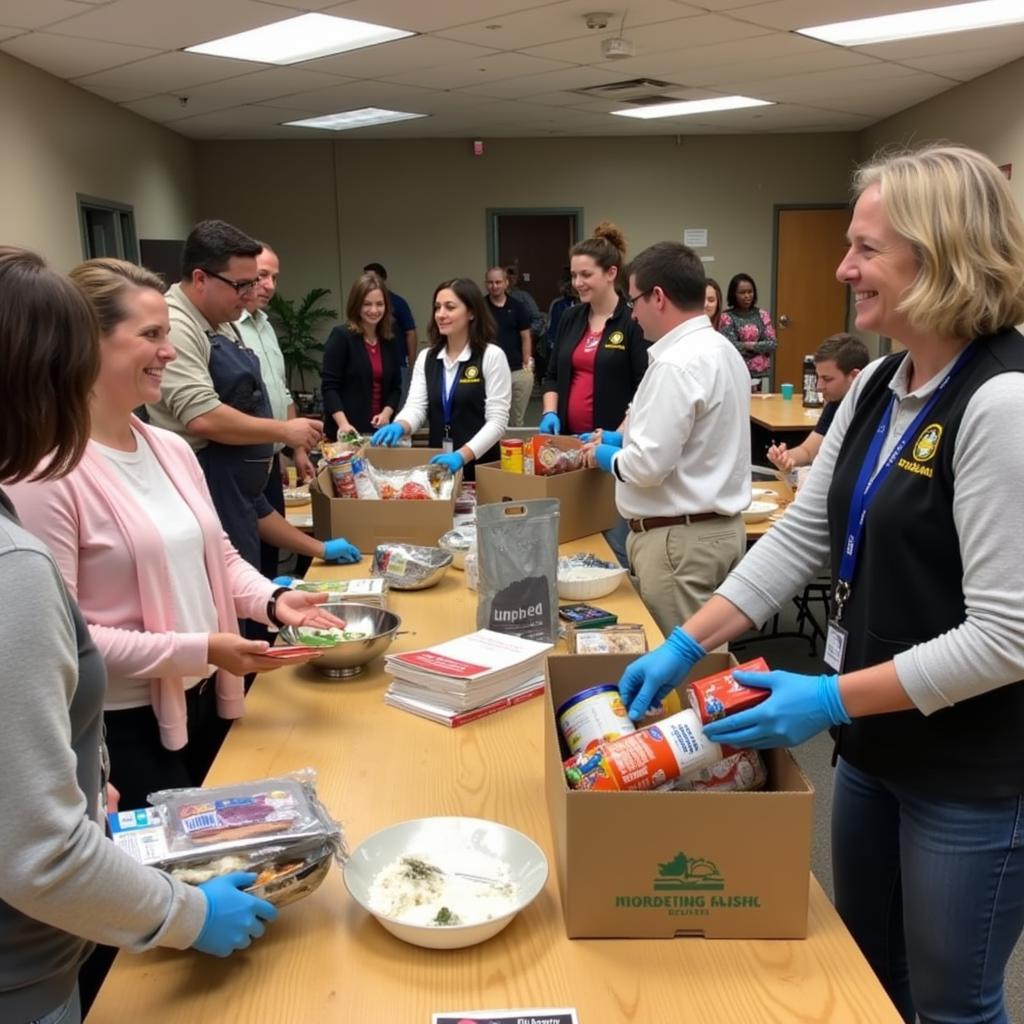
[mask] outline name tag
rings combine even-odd
[[[841,673],[843,669],[848,632],[835,621],[831,619],[828,624],[823,657],[824,662],[837,673]]]

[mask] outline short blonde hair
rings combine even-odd
[[[98,320],[101,334],[109,334],[127,317],[121,300],[135,288],[149,288],[164,294],[168,288],[161,277],[145,268],[124,260],[104,257],[88,260],[76,266],[68,276],[89,302]]]
[[[911,243],[921,265],[917,276],[898,307],[916,327],[948,336],[967,339],[996,332],[1024,321],[1024,223],[1004,175],[987,156],[965,147],[937,143],[919,149],[879,154],[857,171],[853,186],[858,197],[871,185],[878,184],[881,200],[894,229]]]

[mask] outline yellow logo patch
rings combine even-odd
[[[624,334],[620,331],[616,331],[609,335],[608,342],[609,345],[620,345],[624,340]]]
[[[912,453],[913,459],[918,462],[926,462],[931,460],[936,454],[943,431],[942,425],[934,423],[925,427],[917,440]]]
[[[477,379],[479,375],[479,368],[475,366],[470,366],[466,368],[463,377],[463,381],[473,381]]]

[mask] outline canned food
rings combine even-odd
[[[564,765],[567,783],[573,789],[601,791],[644,790],[660,789],[671,785],[678,779],[722,760],[722,748],[705,737],[698,717],[692,710],[686,709],[661,721],[610,742],[601,743],[591,751],[582,751],[566,761]]]
[[[766,672],[770,670],[764,658],[760,657],[730,669],[689,683],[688,692],[689,703],[704,724],[753,707],[768,698],[771,692],[765,689],[746,686],[733,679],[734,671]]]
[[[524,470],[524,460],[523,453],[524,445],[522,439],[505,439],[500,442],[500,466],[502,470],[522,474]]]
[[[629,718],[616,685],[607,684],[588,688],[570,698],[559,708],[556,716],[570,752],[576,754],[582,751],[589,751],[603,742],[617,739],[635,731],[635,727]]]

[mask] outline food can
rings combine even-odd
[[[570,752],[576,754],[582,751],[589,751],[603,742],[617,739],[635,731],[635,727],[629,718],[616,685],[606,684],[586,689],[575,695],[561,705],[556,716]]]
[[[733,678],[733,671],[766,672],[770,670],[764,658],[760,657],[730,669],[689,683],[688,696],[690,705],[704,724],[753,707],[768,698],[770,691],[741,684]]]
[[[500,442],[500,466],[502,470],[522,474],[524,471],[524,458],[523,453],[524,445],[522,439],[505,439]]]
[[[572,789],[601,791],[646,790],[660,789],[671,785],[678,779],[722,760],[722,748],[705,737],[698,717],[692,710],[686,709],[656,724],[645,727],[611,742],[601,743],[591,751],[582,751],[566,761],[564,765],[567,783]]]

